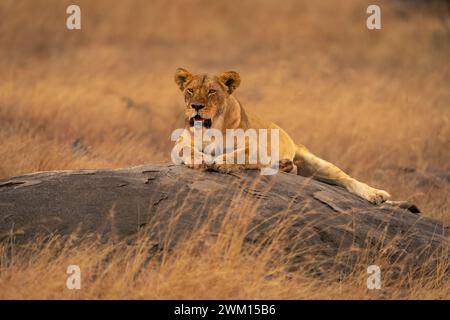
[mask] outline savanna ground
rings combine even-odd
[[[450,20],[445,2],[437,1],[425,6],[422,1],[381,1],[382,30],[369,31],[365,25],[368,1],[249,1],[77,1],[82,11],[82,31],[68,31],[65,27],[67,0],[25,1],[1,0],[0,10],[0,178],[36,171],[83,168],[111,168],[170,160],[172,130],[182,126],[182,97],[173,81],[173,73],[179,65],[195,72],[219,72],[231,69],[241,73],[242,84],[235,94],[245,107],[278,123],[296,140],[318,155],[336,164],[360,180],[389,191],[393,198],[412,201],[428,216],[449,221],[450,117]],[[405,275],[398,284],[380,291],[368,291],[365,284],[365,269],[356,270],[354,276],[339,282],[323,282],[304,276],[301,271],[288,275],[265,256],[244,254],[237,244],[214,243],[198,257],[180,250],[141,270],[146,243],[144,239],[133,249],[87,241],[75,247],[55,239],[43,247],[7,254],[9,243],[0,249],[0,298],[292,298],[450,298],[450,281],[440,274],[431,279]],[[83,270],[83,290],[70,291],[65,288],[66,269],[69,264],[79,264]],[[100,270],[98,261],[108,261]]]

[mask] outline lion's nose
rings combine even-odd
[[[204,108],[205,107],[204,105],[196,104],[192,104],[191,106],[197,111],[198,111]]]

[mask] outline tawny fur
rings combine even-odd
[[[284,130],[273,123],[265,120],[245,110],[240,103],[232,94],[240,84],[240,77],[237,72],[229,71],[219,75],[202,74],[194,75],[185,69],[177,68],[175,75],[175,81],[184,94],[185,100],[185,117],[186,127],[189,131],[192,124],[191,120],[197,115],[202,121],[209,120],[211,128],[218,129],[224,134],[227,129],[255,129],[258,133],[258,129],[274,129],[279,129],[279,149],[280,171],[293,172],[303,176],[312,176],[316,179],[344,187],[349,191],[375,204],[385,201],[391,197],[386,191],[373,188],[351,177],[336,166],[316,156],[310,152],[302,145],[296,144]],[[249,149],[247,145],[243,150],[223,151],[221,162],[208,165],[202,164],[195,164],[191,161],[185,161],[188,166],[194,168],[202,168],[207,167],[220,172],[228,172],[245,169],[259,169],[264,166],[259,163],[255,164],[226,164],[226,158],[235,157],[237,153],[244,152],[248,158]],[[202,150],[195,150],[192,144],[191,157],[196,153],[202,154]],[[182,144],[182,139],[176,142]]]

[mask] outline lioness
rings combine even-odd
[[[268,129],[279,129],[279,147],[280,171],[291,172],[304,176],[312,176],[319,180],[344,187],[349,191],[375,204],[382,203],[391,197],[386,191],[373,188],[351,177],[334,165],[314,155],[301,145],[295,144],[286,132],[273,123],[261,119],[255,115],[245,110],[240,103],[232,94],[240,86],[240,76],[237,72],[231,71],[225,72],[220,75],[201,74],[195,75],[183,68],[178,68],[175,73],[175,81],[183,93],[185,101],[185,122],[187,131],[191,132],[195,122],[200,120],[203,127],[217,129],[225,133],[226,129],[241,129],[246,130],[250,128],[257,129],[263,128]],[[220,172],[229,172],[244,169],[255,169],[260,168],[261,164],[252,164],[248,163],[242,164],[226,163],[225,158],[230,157],[235,158],[238,152],[248,152],[247,145],[245,150],[224,150],[220,156],[224,160],[205,166]],[[204,163],[196,166],[192,161],[184,161],[191,167],[196,168],[205,167]],[[192,154],[204,152],[200,150],[191,150]],[[176,143],[181,143],[182,138]]]

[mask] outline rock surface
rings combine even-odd
[[[149,225],[158,232],[159,240],[170,228],[172,244],[190,234],[214,212],[219,222],[225,216],[241,210],[254,210],[246,238],[249,244],[266,237],[284,216],[292,219],[285,233],[285,240],[295,263],[306,263],[314,257],[311,270],[318,274],[331,267],[338,267],[344,271],[360,258],[363,252],[382,256],[402,265],[411,267],[426,266],[432,272],[438,262],[449,258],[449,227],[446,223],[420,215],[414,207],[410,210],[390,204],[375,206],[341,188],[299,176],[283,173],[273,176],[261,176],[257,170],[230,174],[193,170],[184,167],[164,164],[154,164],[114,170],[88,170],[41,172],[0,180],[0,241],[13,237],[17,243],[25,243],[34,239],[39,234],[51,235],[56,234],[68,235],[75,231],[81,234],[88,233],[107,235],[113,232],[117,237],[124,238],[135,235],[139,230]],[[172,229],[168,226],[175,213],[177,220]]]

